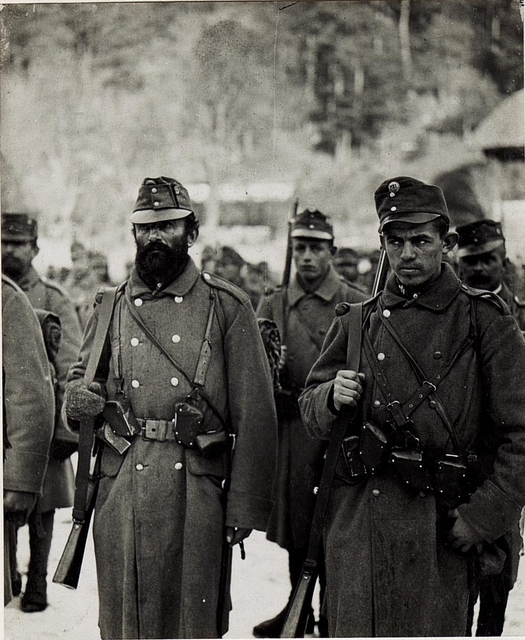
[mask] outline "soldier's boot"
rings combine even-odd
[[[39,612],[45,610],[47,606],[47,567],[53,531],[54,519],[54,510],[41,514],[35,514],[35,517],[31,517],[29,523],[30,559],[25,591],[21,600],[21,610],[28,613],[33,612]]]

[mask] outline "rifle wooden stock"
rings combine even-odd
[[[70,533],[66,544],[53,578],[53,582],[64,586],[71,589],[76,589],[78,586],[81,568],[92,516],[95,504],[98,485],[98,479],[90,478],[88,486],[87,505],[83,522],[73,521],[72,529]]]
[[[283,638],[302,638],[305,636],[306,628],[317,577],[317,568],[313,571],[304,569],[295,588],[293,598],[287,613],[285,622],[280,637]]]

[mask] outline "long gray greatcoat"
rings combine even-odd
[[[2,344],[4,396],[4,433],[10,446],[4,452],[3,480],[5,490],[30,492],[41,494],[48,461],[48,454],[53,428],[55,403],[50,369],[38,320],[26,296],[10,279],[2,275]]]
[[[61,322],[62,336],[59,350],[56,359],[57,392],[56,401],[55,436],[61,435],[68,440],[74,440],[75,436],[63,425],[61,414],[61,408],[68,371],[71,366],[76,362],[81,343],[81,332],[79,320],[73,304],[66,292],[56,284],[41,277],[32,266],[28,273],[17,283],[26,294],[34,309],[43,309],[52,312],[58,316]],[[42,498],[40,504],[40,508],[43,513],[58,508],[69,507],[73,505],[74,488],[74,473],[70,458],[56,459],[51,453],[45,480]]]
[[[28,492],[41,495],[48,462],[49,447],[53,433],[55,402],[51,373],[39,322],[26,296],[14,282],[2,274],[2,358],[3,442],[3,490]],[[12,556],[8,551],[15,538],[13,528],[4,521],[4,605],[11,599],[11,581],[17,566],[11,566]]]
[[[271,508],[271,485],[276,459],[276,421],[271,374],[249,298],[234,285],[209,274],[200,274],[191,258],[181,276],[160,293],[153,295],[134,270],[115,309],[109,336],[110,349],[103,355],[99,378],[108,378],[108,392],[111,399],[121,369],[124,389],[137,418],[171,420],[175,414],[175,405],[187,397],[191,386],[141,330],[132,317],[123,297],[128,295],[155,336],[192,377],[204,336],[210,305],[210,291],[214,291],[218,299],[211,332],[211,356],[205,391],[236,437],[230,473],[229,455],[206,460],[193,449],[185,449],[174,441],[155,441],[136,436],[124,458],[105,446],[102,457],[101,476],[94,520],[94,534],[99,593],[99,622],[102,638],[218,638],[217,615],[220,569],[225,526],[265,530]],[[83,376],[99,313],[98,306],[87,325],[79,362],[69,371],[72,380]],[[204,422],[206,429],[220,428],[220,422],[207,407]],[[227,494],[223,488],[223,480],[230,474],[231,486]]]
[[[277,323],[282,342],[287,348],[286,358],[288,383],[298,396],[304,387],[308,373],[319,355],[326,334],[335,316],[335,306],[341,302],[356,302],[365,300],[367,296],[350,285],[330,266],[327,276],[314,292],[306,292],[295,276],[289,286],[262,298],[257,309],[258,317],[271,319]],[[297,418],[279,416],[278,466],[274,489],[274,504],[267,532],[268,539],[289,550],[303,550],[307,545],[315,501],[314,487],[319,483],[326,443],[307,434],[303,426],[297,405]]]
[[[469,583],[468,556],[445,545],[433,493],[417,493],[405,487],[390,467],[382,474],[352,485],[335,480],[331,493],[325,531],[328,617],[331,636],[460,636],[465,634]],[[478,344],[464,352],[437,389],[453,422],[461,450],[495,455],[493,472],[458,511],[490,543],[507,532],[518,521],[525,498],[525,388],[521,383],[525,362],[525,343],[514,319],[490,300],[474,300]],[[451,358],[469,330],[471,297],[462,291],[460,282],[446,264],[439,279],[419,297],[409,300],[402,297],[392,276],[371,313],[369,335],[391,393],[390,399],[405,403],[420,386],[408,361],[378,316],[389,310],[389,321],[430,379]],[[348,314],[336,319],[329,332],[321,356],[313,368],[299,404],[309,433],[326,438],[333,425],[333,380],[338,370],[344,369],[348,334]],[[414,429],[424,450],[450,448],[447,430],[427,397],[412,414]],[[389,415],[384,394],[379,389],[363,352],[360,366],[366,377],[361,405],[364,417],[383,427]]]

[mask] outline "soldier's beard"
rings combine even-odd
[[[139,275],[144,282],[153,289],[159,283],[167,284],[174,280],[184,269],[188,256],[188,247],[185,241],[170,247],[162,242],[153,242],[149,243],[143,247],[137,247],[135,263]]]
[[[15,256],[11,255],[2,256],[2,272],[10,278],[16,282],[24,276],[27,272],[29,268],[25,261],[21,260]]]

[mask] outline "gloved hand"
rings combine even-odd
[[[66,388],[64,400],[67,417],[73,420],[78,420],[98,416],[104,409],[106,401],[102,387],[99,383],[93,382],[87,388],[82,380],[77,380],[68,384]]]
[[[5,519],[12,524],[18,527],[24,526],[27,522],[29,516],[34,507],[37,498],[36,494],[28,492],[4,490],[4,509]]]

